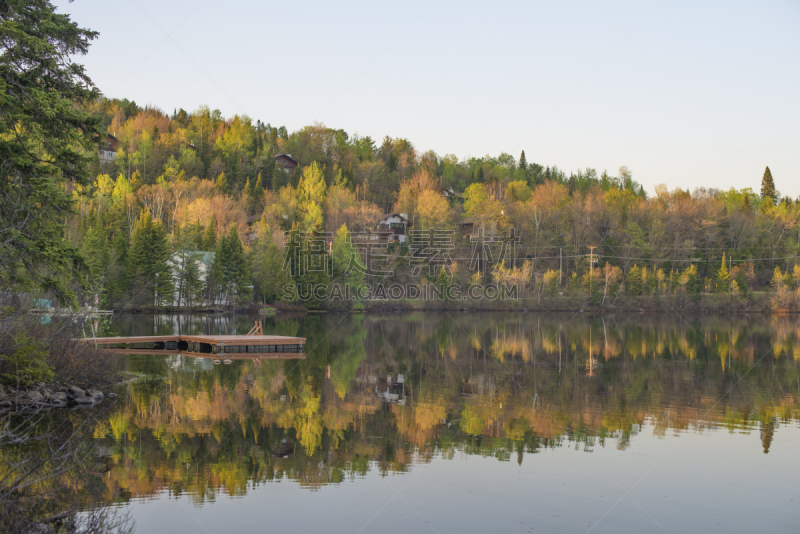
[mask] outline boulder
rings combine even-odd
[[[60,403],[64,403],[67,401],[68,397],[66,393],[62,392],[56,392],[51,395],[50,400],[50,401],[54,403],[58,402]]]
[[[32,401],[37,402],[41,402],[43,397],[42,394],[35,390],[34,390],[27,392],[27,397]]]
[[[0,402],[0,409],[9,408],[12,406],[12,402],[7,400],[3,400],[1,401]]]
[[[118,394],[111,392],[107,394],[108,399],[109,398],[116,398]]]
[[[95,400],[94,398],[89,396],[83,395],[71,399],[73,403],[78,404],[94,404]]]
[[[90,396],[96,400],[94,401],[99,401],[103,400],[104,396],[104,395],[101,391],[94,389],[87,389],[85,393],[88,396]]]
[[[85,396],[85,392],[83,389],[76,386],[70,386],[68,390],[68,397],[71,398],[75,398],[83,396]]]

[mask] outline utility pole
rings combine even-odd
[[[594,249],[598,247],[595,246],[589,246],[590,250],[590,259],[589,257],[590,264],[590,296],[592,292],[593,274],[593,267],[595,260],[595,258],[593,252]]]

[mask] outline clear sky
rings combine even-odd
[[[169,113],[181,106],[189,112],[204,103],[228,116],[239,113],[293,130],[315,122],[379,140],[386,135],[409,138],[418,150],[466,157],[526,152],[527,160],[572,171],[588,166],[614,174],[624,164],[651,194],[657,183],[683,187],[759,187],[764,167],[769,164],[778,189],[785,195],[800,196],[800,1],[765,2],[656,0],[642,1],[485,2],[433,0],[331,2],[327,1],[164,0],[60,1],[55,4],[81,26],[101,32],[84,61],[93,80],[104,94],[156,106]]]

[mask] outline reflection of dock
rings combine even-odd
[[[303,351],[306,339],[298,337],[260,335],[261,325],[257,322],[255,327],[246,335],[182,335],[109,337],[99,338],[83,338],[78,341],[95,344],[101,348],[118,352],[144,354],[183,354],[189,356],[220,355],[230,358],[252,359],[257,358],[277,358],[281,359],[304,358]]]
[[[147,349],[137,348],[114,348],[100,347],[105,351],[117,354],[158,355],[172,355],[185,356],[195,358],[209,358],[215,356],[219,357],[219,353],[206,353],[194,352],[186,350]],[[226,359],[235,360],[255,360],[268,359],[272,360],[295,359],[305,359],[306,355],[301,352],[275,352],[249,353],[223,353]]]

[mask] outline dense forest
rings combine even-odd
[[[624,166],[614,175],[589,168],[568,174],[557,167],[527,161],[525,154],[460,160],[455,156],[418,151],[409,139],[386,137],[380,142],[316,124],[294,132],[243,116],[223,117],[218,109],[174,110],[172,115],[125,100],[100,98],[84,107],[103,122],[114,157],[95,161],[92,184],[74,187],[72,194],[78,208],[68,225],[68,239],[81,249],[88,265],[86,283],[110,307],[180,305],[194,307],[223,302],[228,305],[287,300],[284,285],[333,282],[364,283],[363,273],[344,274],[348,258],[358,251],[346,233],[371,231],[384,213],[403,213],[414,229],[458,230],[465,221],[488,237],[506,235],[512,227],[520,242],[514,259],[481,270],[468,262],[474,245],[457,230],[445,277],[412,275],[406,267],[413,252],[407,244],[389,244],[383,252],[392,275],[368,276],[367,283],[443,283],[464,285],[478,281],[520,283],[525,297],[578,294],[604,304],[622,296],[685,294],[697,301],[703,293],[721,292],[746,297],[749,291],[773,285],[784,291],[783,305],[792,306],[800,273],[795,267],[800,246],[800,202],[780,195],[768,167],[761,178],[761,190],[673,189],[660,184],[650,196]],[[334,262],[333,272],[296,274],[284,269],[285,232],[324,235]],[[288,154],[299,163],[291,173],[275,160],[278,154]],[[206,252],[215,253],[208,262],[208,276],[202,275],[198,259]],[[306,306],[333,306],[311,299]]]

